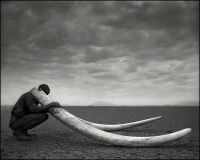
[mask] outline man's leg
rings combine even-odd
[[[30,114],[25,116],[13,123],[11,127],[14,131],[13,134],[17,139],[22,140],[26,140],[30,139],[28,137],[27,130],[30,129],[31,129],[35,127],[43,122],[48,119],[48,114],[43,113],[40,113],[36,114]]]

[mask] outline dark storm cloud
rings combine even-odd
[[[153,48],[159,46],[168,47],[177,43],[179,43],[186,38],[197,41],[198,37],[197,33],[198,31],[198,16],[197,14],[199,9],[198,2],[149,2],[144,2],[139,5],[135,2],[126,2],[128,3],[120,2],[114,2],[108,7],[102,7],[101,5],[97,5],[93,8],[93,12],[100,16],[106,14],[105,18],[100,22],[106,26],[107,26],[112,28],[113,32],[112,37],[115,36],[114,43],[125,45],[127,47],[131,47],[132,42],[132,50],[135,51],[146,48],[150,46]],[[141,31],[145,33],[151,37],[146,39],[145,38]],[[123,36],[128,32],[128,37]],[[115,37],[118,35],[120,38]],[[110,43],[108,38],[107,42]]]
[[[138,6],[138,4],[134,2],[122,3],[124,2],[117,2],[109,6],[116,9],[114,13],[117,14],[116,18],[109,18],[105,20],[105,24],[109,25],[115,28],[121,28],[134,29],[132,28],[147,29],[154,30],[165,29],[173,31],[176,30],[181,30],[189,27],[191,30],[189,30],[195,34],[198,28],[197,23],[198,17],[196,13],[197,13],[199,9],[198,2],[179,2],[177,1],[173,2],[169,2],[165,1],[167,2],[144,2],[143,5]],[[101,6],[97,6],[97,8],[94,8],[94,12],[98,14],[100,9],[104,10]],[[106,13],[108,12],[109,8],[106,8],[107,12]],[[99,13],[102,14],[103,10]],[[111,13],[113,11],[111,10],[110,10]],[[115,7],[112,6],[114,5]]]
[[[97,99],[103,95],[107,96],[114,101],[118,97],[118,101],[132,103],[132,96],[135,96],[143,102],[143,99],[138,97],[139,95],[145,99],[146,93],[150,93],[155,96],[154,102],[160,101],[160,93],[164,87],[174,103],[173,94],[179,96],[179,100],[186,96],[191,99],[196,99],[198,94],[196,90],[198,83],[198,35],[199,19],[198,15],[199,7],[198,2],[174,1],[97,1],[93,2],[79,1],[36,1],[32,2],[24,1],[1,2],[1,27],[2,39],[1,43],[2,57],[2,68],[4,89],[7,97],[11,92],[12,86],[20,86],[19,82],[23,82],[22,88],[39,82],[46,81],[55,86],[56,93],[62,97],[59,88],[64,95],[66,90],[75,95],[68,95],[72,103],[77,102],[77,96],[84,103],[90,103],[89,99],[83,96],[87,96]],[[63,89],[63,86],[67,86],[67,89]]]
[[[35,34],[39,34],[38,31],[45,23],[48,23],[51,18],[52,15],[58,10],[59,10],[59,12],[63,11],[67,12],[68,8],[71,8],[67,6],[69,5],[61,4],[63,5],[58,5],[50,3],[44,2],[8,2],[3,5],[3,12],[2,12],[4,24],[2,28],[6,31],[2,33],[6,34],[10,34],[9,35],[5,35],[5,38],[9,38],[8,40],[4,38],[4,42],[8,43],[12,43],[16,42],[20,43],[22,42],[26,42],[31,35]],[[48,34],[50,29],[46,28],[43,28],[47,30],[46,34],[47,32]],[[61,8],[65,8],[65,10],[63,9]],[[55,32],[57,31],[56,29]]]
[[[68,51],[68,48],[63,51],[63,47],[68,46],[72,40],[73,34],[66,28],[64,23],[62,23],[64,19],[69,20],[71,16],[69,11],[72,6],[72,2],[67,3],[63,2],[59,2],[55,3],[51,2],[8,2],[3,5],[3,9],[2,13],[3,17],[2,36],[3,41],[2,42],[3,49],[6,51],[15,44],[20,50],[24,52],[29,56],[34,55],[35,59],[39,60],[43,59],[44,61],[48,59],[52,62],[52,56],[59,56],[64,57],[64,55],[70,58],[72,54],[70,53],[75,51]],[[22,59],[27,56],[21,56]]]

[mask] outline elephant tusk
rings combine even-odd
[[[65,110],[61,108],[51,108],[50,111],[51,114],[60,121],[72,129],[90,138],[103,142],[108,143],[119,146],[136,147],[155,146],[169,142],[179,139],[191,132],[190,128],[185,129],[172,133],[158,136],[142,137],[137,137],[125,136],[111,133],[103,131],[87,124],[76,118],[76,117]]]
[[[140,126],[151,122],[159,119],[163,117],[161,116],[157,116],[159,117],[155,117],[151,118],[138,121],[134,122],[127,123],[121,124],[100,124],[92,122],[87,121],[82,119],[78,117],[75,117],[86,123],[96,128],[106,131],[113,131],[120,130],[132,127]]]
[[[95,140],[115,145],[119,146],[136,147],[155,146],[169,142],[179,139],[185,136],[191,132],[191,129],[189,128],[184,129],[179,131],[168,134],[158,136],[142,137],[136,137],[126,136],[110,133],[96,128],[83,122],[79,119],[62,108],[51,108],[49,111],[52,115],[64,124],[71,128],[72,129],[86,136]],[[37,88],[32,88],[31,92],[38,100],[43,106],[52,102],[51,98],[42,91],[38,91]]]

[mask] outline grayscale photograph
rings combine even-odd
[[[188,159],[199,159],[199,1],[7,1],[3,0],[1,4],[1,159]]]

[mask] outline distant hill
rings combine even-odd
[[[184,101],[180,103],[177,105],[190,106],[199,106],[199,101]]]
[[[90,106],[116,106],[116,105],[108,102],[102,101],[98,101],[94,103],[89,105]]]

